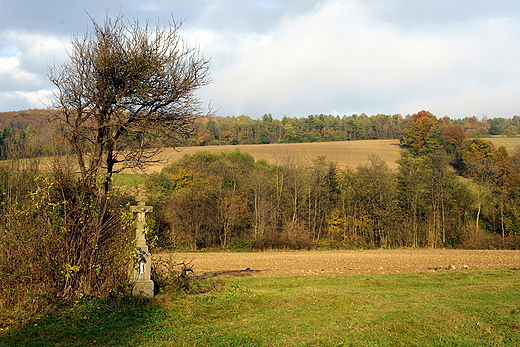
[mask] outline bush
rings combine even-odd
[[[12,324],[13,317],[21,321],[46,306],[51,306],[60,299],[88,297],[102,297],[121,290],[122,286],[127,280],[127,268],[131,250],[131,229],[122,209],[125,201],[113,191],[108,197],[101,194],[94,179],[82,180],[59,164],[50,174],[41,174],[36,164],[18,163],[10,169],[0,168],[0,211],[0,326]]]

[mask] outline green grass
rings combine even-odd
[[[132,299],[114,306],[95,300],[66,306],[50,315],[27,323],[23,326],[0,333],[0,345],[14,346],[226,346],[520,346],[520,272],[509,270],[495,271],[465,271],[436,273],[346,276],[320,276],[273,278],[244,278],[228,280],[226,291],[194,296],[159,296],[148,303]]]
[[[123,174],[119,173],[114,175],[113,183],[117,186],[128,186],[133,187],[138,185],[142,185],[145,183],[146,179],[146,175],[142,174]]]

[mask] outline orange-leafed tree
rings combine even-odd
[[[461,125],[457,124],[449,125],[443,127],[441,132],[441,136],[444,147],[448,153],[454,153],[460,150],[463,142],[466,138],[466,135],[464,129]]]
[[[409,147],[417,154],[420,154],[427,149],[430,136],[433,129],[438,125],[442,125],[443,121],[438,119],[430,112],[423,110],[411,116],[408,122],[406,132],[402,139],[402,145]]]

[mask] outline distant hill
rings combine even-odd
[[[176,149],[167,148],[161,156],[165,161],[169,162],[179,159],[185,154],[203,150],[214,152],[240,150],[251,154],[256,160],[264,159],[273,164],[292,164],[305,165],[311,162],[319,156],[325,156],[327,160],[333,161],[341,168],[347,168],[354,169],[358,166],[370,163],[370,157],[380,157],[392,170],[397,168],[396,160],[400,158],[399,139],[375,139],[371,140],[320,142],[253,144],[221,145],[184,147]],[[7,126],[14,127],[15,133],[30,126],[38,133],[48,135],[45,130],[51,127],[52,123],[48,121],[52,111],[40,109],[31,109],[18,111],[0,112],[0,131]],[[283,127],[282,122],[271,118],[253,121],[248,117],[243,116],[218,119],[214,117],[205,118],[205,122],[231,122],[236,131],[225,130],[230,134],[246,132],[261,133],[261,128],[250,125],[257,121],[258,125],[263,122],[271,126],[275,123]],[[504,146],[511,155],[516,149],[520,149],[520,138],[503,137],[503,135],[484,138],[493,143],[495,147]],[[302,122],[308,125],[313,122],[324,121],[341,121],[336,117],[328,116],[310,117],[299,119],[288,119],[287,122]],[[382,116],[369,117],[365,116],[349,117],[349,121],[356,120],[373,121],[386,118]],[[199,132],[212,128],[205,123],[197,123]],[[301,135],[315,133],[314,129],[301,129]],[[152,166],[149,171],[158,171],[165,165],[164,164]],[[43,147],[47,141],[43,139],[39,143]],[[497,119],[504,121],[516,121],[516,119],[511,120]],[[468,120],[468,124],[476,123]],[[279,129],[273,132],[279,132],[283,129]],[[245,126],[249,124],[250,129]]]
[[[49,122],[48,119],[52,111],[47,110],[37,109],[33,109],[29,110],[16,111],[4,112],[0,112],[0,130],[6,126],[11,126],[14,128],[25,128],[30,125],[38,129],[43,128],[49,126]]]

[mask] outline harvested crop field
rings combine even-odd
[[[223,152],[227,152],[238,150],[251,154],[257,160],[263,159],[272,164],[295,165],[305,165],[309,164],[319,156],[325,156],[327,160],[335,162],[339,168],[346,169],[346,168],[355,169],[357,166],[369,164],[371,157],[377,157],[384,161],[392,169],[397,168],[396,160],[400,158],[400,149],[398,140],[364,140],[360,141],[321,142],[309,143],[270,144],[252,145],[231,145],[195,147],[167,148],[158,157],[164,163],[158,163],[148,168],[147,172],[158,172],[166,163],[178,160],[185,154],[192,154],[198,151]]]
[[[490,137],[492,138],[485,138],[483,139],[492,142],[495,147],[503,146],[506,148],[510,155],[514,153],[515,151],[520,149],[520,138],[495,137]]]
[[[279,276],[371,274],[447,271],[506,269],[520,270],[520,251],[508,250],[443,250],[421,249],[401,249],[397,250],[364,250],[342,251],[313,251],[234,253],[175,253],[158,255],[154,258],[170,258],[174,263],[191,262],[195,274],[210,277]]]

